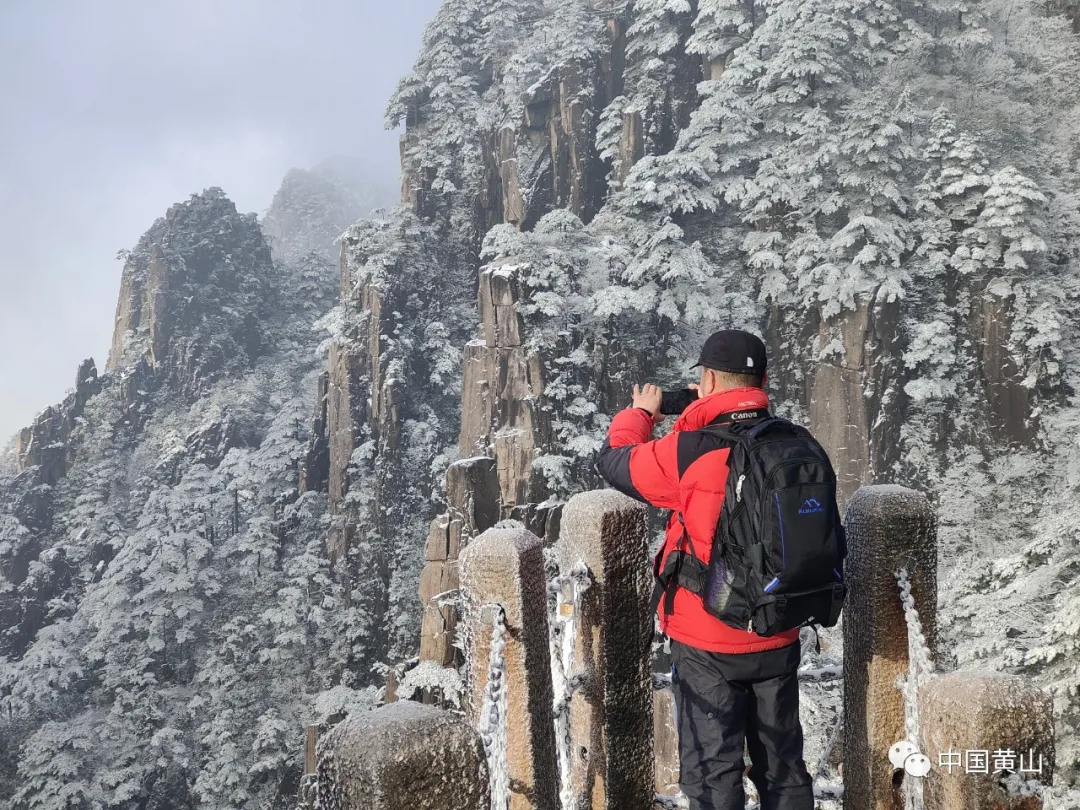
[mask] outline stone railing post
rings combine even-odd
[[[577,615],[565,625],[575,634],[567,679],[577,685],[569,703],[570,773],[577,806],[601,810],[650,810],[657,780],[653,752],[653,686],[650,663],[652,618],[647,611],[651,580],[648,554],[647,511],[644,505],[613,490],[599,490],[574,496],[565,507],[556,549],[563,575],[584,563],[589,573],[590,584],[567,610]]]
[[[490,802],[487,767],[480,737],[464,720],[446,711],[410,701],[404,701],[348,716],[318,743],[318,763],[317,806],[325,810],[414,810],[421,807],[430,810],[490,810]]]
[[[468,714],[474,727],[478,727],[488,678],[493,622],[500,609],[505,618],[505,635],[503,687],[506,695],[504,722],[507,740],[505,755],[509,784],[509,810],[558,810],[558,780],[554,742],[553,697],[550,663],[546,583],[542,540],[523,528],[507,529],[490,529],[472,541],[460,556],[461,585],[466,604],[465,628],[469,677],[469,699]]]
[[[925,495],[899,486],[867,486],[856,491],[846,510],[848,553],[844,574],[850,588],[843,617],[845,697],[844,772],[844,810],[894,810],[903,779],[894,780],[895,771],[888,758],[889,747],[905,738],[905,700],[896,683],[909,673],[908,632],[895,574],[901,567],[908,571],[914,599],[931,654],[936,646],[937,551],[935,514]]]
[[[933,768],[925,780],[924,797],[927,810],[1042,810],[1042,799],[1020,782],[1032,781],[1042,785],[1051,785],[1055,758],[1052,699],[1048,694],[1017,676],[959,672],[933,678],[920,689],[921,750],[930,758]]]

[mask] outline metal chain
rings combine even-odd
[[[582,674],[574,672],[574,654],[582,595],[592,583],[587,566],[579,561],[569,572],[554,577],[549,583],[549,648],[553,681],[554,703],[553,707],[560,783],[560,810],[576,810],[576,800],[571,775],[572,746],[570,732],[570,705],[572,697],[583,682]]]
[[[815,783],[826,775],[829,763],[829,759],[838,739],[844,720],[843,706],[841,705],[836,717],[836,721],[828,738],[822,754],[815,768],[813,779]]]
[[[509,778],[507,758],[507,739],[506,716],[507,698],[506,669],[504,651],[506,644],[506,619],[504,609],[499,605],[490,605],[496,612],[492,629],[487,682],[483,692],[478,729],[482,740],[488,762],[491,800],[491,810],[509,810]]]
[[[895,572],[908,632],[909,671],[904,690],[906,700],[905,713],[905,727],[910,740],[916,743],[920,732],[917,701],[919,688],[928,681],[934,670],[931,654],[921,624],[921,620],[915,605],[910,578],[907,570],[903,568]]]
[[[918,702],[919,690],[929,679],[933,672],[934,666],[915,603],[909,574],[906,568],[901,568],[895,574],[908,631],[909,672],[901,687],[905,702],[905,732],[908,740],[918,747],[921,733]],[[906,810],[923,810],[922,779],[905,780],[905,798]]]

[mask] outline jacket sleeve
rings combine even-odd
[[[620,412],[613,420],[599,455],[597,466],[600,475],[615,489],[639,500],[661,508],[679,509],[677,451],[678,434],[674,433],[657,440],[651,440],[655,419],[642,409],[631,408]]]

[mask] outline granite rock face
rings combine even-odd
[[[100,391],[101,385],[93,358],[83,361],[78,370],[74,391],[59,405],[50,407],[37,417],[32,425],[21,430],[16,436],[15,455],[20,470],[35,466],[40,467],[40,480],[47,485],[52,485],[65,476],[73,459],[67,443],[77,420],[81,415],[88,400]]]
[[[1018,367],[1011,350],[1013,322],[1013,296],[999,294],[992,287],[975,296],[970,315],[970,326],[979,366],[979,377],[988,407],[987,422],[993,437],[1001,442],[1028,444],[1036,437],[1038,420],[1032,415],[1035,391],[1023,384],[1024,372]]]
[[[543,373],[539,354],[529,347],[523,339],[524,325],[517,308],[522,298],[515,267],[510,261],[481,269],[479,284],[479,306],[483,339],[468,343],[465,352],[459,452],[462,456],[489,455],[495,458],[503,516],[510,516],[517,508],[543,501],[543,485],[532,465],[535,456],[548,440],[548,426],[540,406],[544,390]]]
[[[453,599],[459,589],[458,563],[459,555],[471,539],[495,525],[498,521],[500,500],[494,460],[486,457],[477,457],[460,461],[450,466],[446,475],[448,512],[432,521],[425,551],[425,564],[420,583],[420,600],[424,610],[421,628],[419,657],[421,661],[433,661],[442,666],[460,665],[458,650],[454,645],[459,612]]]
[[[847,311],[833,322],[821,325],[818,347],[839,343],[839,352],[819,361],[814,371],[810,392],[810,428],[829,453],[837,475],[839,499],[842,505],[860,486],[888,479],[890,468],[898,457],[902,404],[899,400],[893,347],[898,328],[899,309],[897,305],[860,299],[854,311]]]
[[[315,405],[307,451],[302,463],[299,484],[300,493],[311,491],[325,491],[329,481],[330,466],[329,419],[329,372],[325,372],[319,376],[315,400]]]

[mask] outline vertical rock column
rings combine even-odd
[[[647,611],[650,588],[646,506],[613,490],[599,490],[572,497],[565,509],[557,550],[563,574],[584,562],[592,582],[575,604],[577,615],[567,626],[576,628],[569,677],[581,684],[570,701],[571,778],[579,810],[648,810],[653,804],[656,776],[653,754],[653,688],[650,663],[652,618]]]
[[[542,540],[524,529],[490,529],[471,542],[460,556],[461,588],[468,608],[465,626],[469,675],[469,716],[474,726],[478,726],[488,677],[493,620],[500,609],[505,617],[504,686],[506,693],[506,714],[500,720],[507,725],[507,761],[510,791],[509,810],[555,810],[558,806],[558,779],[555,752],[552,681],[550,663],[546,585]]]
[[[927,810],[1042,810],[1042,799],[1021,782],[1032,781],[1042,785],[1051,785],[1055,758],[1052,697],[1019,677],[1005,675],[974,673],[953,673],[930,680],[920,691],[921,751],[929,757],[934,768],[926,778],[924,793]]]
[[[538,451],[547,445],[550,431],[542,403],[544,384],[540,355],[523,340],[524,326],[518,307],[522,294],[518,277],[520,265],[509,257],[481,268],[479,280],[479,302],[483,339],[472,342],[465,347],[462,404],[462,420],[458,451],[463,458],[480,455],[494,456],[498,473],[502,516],[518,519],[536,533],[551,538],[557,530],[557,515],[553,510],[537,508],[548,496],[543,476],[532,466]]]
[[[855,308],[822,325],[818,337],[818,347],[835,346],[840,351],[817,362],[810,390],[810,417],[812,430],[834,459],[841,502],[846,501],[860,485],[872,482],[894,462],[899,442],[899,422],[895,415],[901,411],[894,407],[883,412],[884,403],[894,400],[896,358],[891,354],[899,317],[899,306],[860,297]]]
[[[471,538],[493,526],[499,518],[499,492],[494,458],[478,457],[460,461],[450,466],[446,474],[449,511],[432,522],[426,549],[426,562],[420,578],[420,598],[424,607],[419,656],[421,662],[432,661],[441,666],[454,666],[457,662],[457,650],[454,645],[457,622],[456,608],[446,596],[459,588],[458,564],[459,554]]]
[[[847,508],[845,521],[849,552],[844,573],[850,588],[844,612],[845,733],[844,738],[844,810],[893,810],[899,784],[894,785],[894,770],[888,758],[889,747],[905,738],[904,699],[896,683],[909,672],[908,630],[894,573],[900,568],[908,570],[914,601],[932,654],[936,644],[937,553],[935,513],[922,493],[896,486],[869,486],[857,490]]]
[[[349,716],[320,741],[318,748],[317,806],[326,810],[490,810],[487,768],[481,741],[477,732],[457,716],[436,708],[406,701]]]

